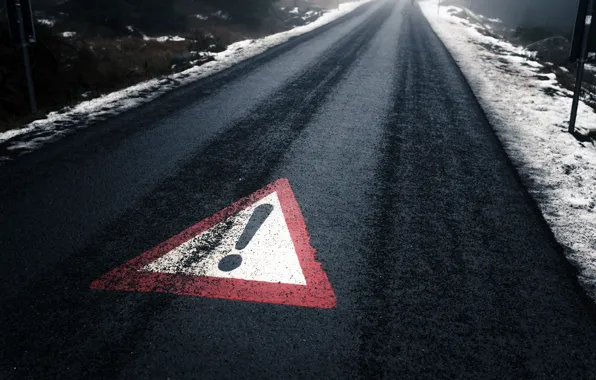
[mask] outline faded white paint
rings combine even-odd
[[[276,191],[231,217],[227,220],[216,225],[188,241],[141,269],[143,271],[186,274],[200,276],[241,279],[248,280],[301,285],[307,285],[302,270]],[[269,204],[273,206],[273,210],[245,248],[241,250],[236,250],[235,246],[256,207],[264,204]],[[221,271],[218,267],[220,260],[231,254],[242,255],[242,264],[237,268],[229,272]],[[212,246],[210,242],[220,231],[224,232],[218,238],[220,243],[207,252],[201,247]],[[187,263],[192,260],[192,264]]]

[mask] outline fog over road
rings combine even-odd
[[[374,1],[334,23],[275,48],[232,69],[173,92],[143,106],[58,141],[0,168],[0,226],[1,257],[0,378],[14,379],[319,378],[596,378],[596,319],[593,304],[585,298],[550,231],[520,181],[460,71],[419,10],[408,1]],[[233,203],[280,179],[287,179],[337,302],[332,309],[187,296],[165,293],[89,289],[93,281]],[[259,238],[260,229],[280,215],[270,203],[235,247],[240,251]],[[242,261],[229,261],[230,268],[242,267]]]

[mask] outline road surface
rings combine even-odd
[[[322,29],[293,40],[237,67],[169,94],[153,102],[68,137],[0,168],[1,193],[0,379],[107,379],[454,378],[596,378],[596,319],[593,305],[583,294],[570,267],[532,200],[528,195],[456,65],[418,9],[406,1],[377,1]],[[249,194],[286,177],[304,216],[311,243],[334,291],[338,305],[326,309],[175,295],[170,293],[92,290],[89,285],[99,277]]]

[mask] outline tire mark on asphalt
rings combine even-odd
[[[398,200],[393,185],[400,182],[399,164],[402,158],[400,152],[404,132],[399,128],[409,128],[402,120],[404,114],[412,113],[413,103],[419,100],[413,97],[415,63],[411,58],[409,50],[404,48],[412,34],[404,31],[412,27],[409,14],[404,14],[402,29],[398,42],[396,65],[399,76],[395,81],[393,100],[393,107],[387,117],[377,176],[378,190],[374,198],[374,211],[370,219],[372,235],[363,256],[368,262],[371,273],[375,273],[369,284],[369,293],[362,294],[363,299],[359,302],[365,305],[360,327],[361,337],[359,360],[359,378],[372,378],[376,379],[387,378],[386,367],[387,344],[390,340],[390,307],[392,271],[399,249],[395,245],[395,241],[391,238],[394,233],[394,216]],[[374,302],[370,302],[370,295],[374,295]]]
[[[393,111],[387,124],[383,157],[378,170],[380,187],[378,193],[373,237],[367,257],[373,272],[380,274],[371,279],[371,290],[379,299],[367,310],[363,319],[360,369],[362,377],[392,378],[398,370],[400,375],[417,376],[405,363],[418,347],[405,347],[393,337],[397,334],[406,340],[421,344],[424,340],[407,338],[408,334],[399,335],[404,328],[403,316],[398,313],[412,306],[422,310],[429,307],[424,299],[415,306],[408,304],[411,293],[422,287],[433,294],[432,299],[438,304],[445,303],[458,288],[464,295],[465,272],[460,250],[459,224],[456,216],[460,200],[452,201],[452,197],[457,198],[462,189],[454,189],[455,175],[466,181],[466,169],[458,162],[452,162],[453,155],[460,151],[465,154],[465,147],[458,147],[456,134],[450,127],[459,120],[454,114],[455,104],[450,97],[456,95],[444,77],[436,74],[432,57],[429,53],[428,31],[424,30],[416,18],[421,16],[416,9],[405,16],[397,60],[398,70],[403,73],[398,80]],[[456,319],[464,323],[467,317],[463,312]],[[419,315],[414,323],[424,323],[425,316]],[[426,253],[422,255],[413,256],[408,251]],[[424,336],[432,342],[438,337]],[[416,327],[412,327],[412,335],[417,334]],[[437,247],[442,247],[441,254],[436,253]],[[398,367],[400,362],[404,363],[403,369]],[[453,190],[449,196],[446,189]]]
[[[465,172],[465,168],[451,166],[450,160],[457,145],[454,141],[454,133],[449,127],[457,118],[451,113],[455,105],[452,101],[453,91],[446,87],[446,80],[440,75],[435,75],[434,63],[428,48],[428,33],[415,18],[420,16],[418,10],[412,10],[405,16],[397,59],[398,71],[402,72],[398,80],[393,111],[387,124],[383,156],[378,172],[380,187],[378,193],[372,247],[367,256],[372,272],[380,274],[371,279],[371,290],[378,298],[373,307],[368,309],[363,320],[360,369],[362,377],[389,378],[395,375],[396,363],[412,354],[413,347],[407,348],[395,341],[395,326],[404,324],[398,310],[404,309],[415,287],[425,287],[434,294],[433,299],[442,300],[450,299],[447,293],[462,289],[465,278],[464,264],[458,249],[460,243],[457,220],[447,214],[457,209],[457,204],[444,197],[440,190],[453,188],[453,172]],[[410,376],[417,375],[404,366],[399,374]],[[435,254],[436,247],[443,245],[444,254]],[[406,251],[428,253],[414,257]],[[411,283],[412,278],[421,278],[418,284]],[[416,307],[427,307],[424,302]],[[433,180],[423,180],[430,175]],[[452,197],[460,192],[454,191]]]

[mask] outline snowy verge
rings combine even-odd
[[[528,52],[505,41],[488,36],[468,21],[453,15],[463,10],[455,6],[443,7],[437,12],[438,0],[428,0],[420,3],[420,7],[434,30],[457,61],[502,143],[559,242],[564,247],[568,260],[579,270],[579,279],[591,296],[596,300],[596,149],[593,142],[579,142],[566,131],[572,101],[570,92],[559,85],[554,74],[542,64],[533,60]],[[578,127],[585,130],[596,123],[596,113],[581,101],[578,117]]]
[[[240,62],[258,55],[275,46],[282,44],[292,38],[308,33],[349,13],[372,0],[359,0],[354,2],[342,3],[338,9],[329,11],[312,23],[283,32],[258,39],[241,41],[228,46],[227,50],[212,55],[215,60],[200,66],[196,66],[176,74],[149,80],[121,90],[84,102],[72,107],[67,107],[58,111],[49,113],[45,118],[34,121],[22,128],[0,133],[0,143],[3,149],[11,153],[10,156],[18,156],[35,149],[50,141],[69,133],[75,128],[85,127],[92,123],[123,112],[144,103],[151,101],[167,92],[195,81],[225,70]],[[0,162],[9,160],[9,157],[0,155]]]

